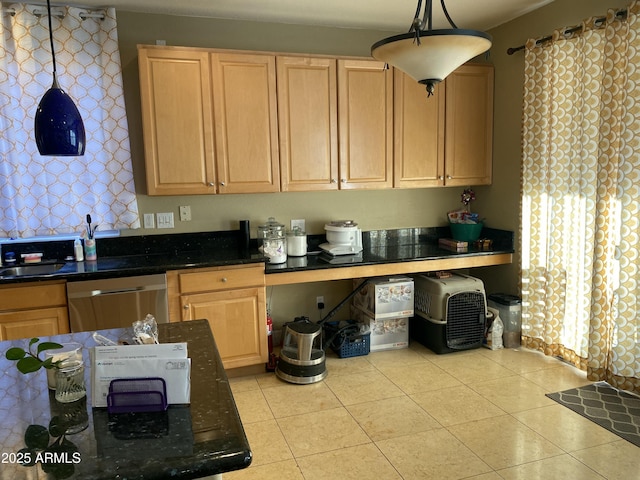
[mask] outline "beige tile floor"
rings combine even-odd
[[[340,359],[329,353],[327,360],[328,375],[325,381],[310,385],[296,385],[283,382],[272,373],[230,379],[231,386],[254,456],[252,465],[245,470],[224,474],[224,480],[257,479],[261,480],[426,479],[524,480],[565,478],[582,480],[640,478],[640,449],[546,397],[545,393],[568,389],[589,383],[584,373],[562,362],[525,349],[492,351],[485,348],[438,356],[420,344],[412,343],[408,349],[372,353],[366,356]]]

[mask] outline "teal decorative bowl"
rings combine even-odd
[[[483,227],[483,223],[470,224],[449,223],[453,239],[461,241],[473,242],[479,238]]]

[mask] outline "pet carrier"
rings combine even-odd
[[[410,319],[410,336],[437,353],[445,353],[481,347],[483,341],[487,310],[484,286],[481,280],[467,275],[454,274],[444,278],[433,277],[425,275],[414,275],[415,316]]]

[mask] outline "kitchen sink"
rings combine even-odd
[[[30,264],[11,267],[0,268],[0,277],[15,277],[35,275],[42,275],[54,273],[64,267],[66,263],[48,263],[46,264]]]

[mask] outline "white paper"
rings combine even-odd
[[[110,382],[115,379],[159,377],[165,379],[167,391],[167,403],[172,404],[190,404],[190,372],[191,362],[187,355],[187,347],[186,343],[116,346],[102,346],[96,347],[91,351],[92,383],[92,407],[106,407]]]

